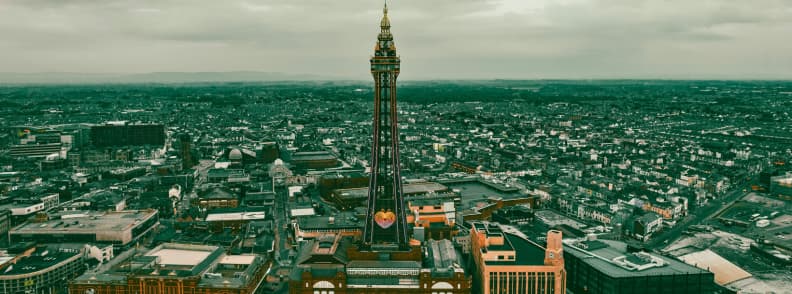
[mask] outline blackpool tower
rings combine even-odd
[[[370,60],[372,75],[374,79],[374,88],[373,135],[367,210],[367,217],[362,238],[361,249],[373,251],[402,251],[409,250],[409,243],[405,212],[405,208],[400,170],[398,121],[397,114],[396,81],[400,71],[400,59],[396,52],[394,43],[386,4],[383,10],[384,14],[380,24],[381,30],[379,34],[373,55]]]

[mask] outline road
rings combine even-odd
[[[743,191],[741,186],[737,186],[734,190],[728,192],[721,197],[711,201],[706,205],[697,209],[682,220],[678,222],[675,226],[670,229],[666,230],[655,236],[644,245],[648,248],[656,248],[665,246],[667,244],[672,243],[681,236],[682,232],[692,225],[700,224],[713,216],[723,208],[746,195],[747,193]]]
[[[198,178],[196,179],[192,190],[188,192],[185,187],[184,195],[181,200],[178,204],[178,215],[184,212],[189,210],[192,199],[196,197],[195,188],[202,184],[206,181],[208,168],[209,169],[214,166],[215,160],[200,160],[199,164],[195,166],[195,168],[198,174]]]
[[[273,223],[275,234],[275,258],[279,265],[284,265],[284,261],[288,260],[290,247],[288,246],[287,241],[289,237],[288,228],[289,222],[290,224],[288,213],[288,195],[286,190],[281,188],[276,188],[275,193],[274,224]]]
[[[288,228],[289,221],[288,210],[288,195],[286,190],[282,188],[275,188],[275,205],[273,211],[273,223],[275,240],[273,257],[275,262],[275,265],[267,280],[269,290],[265,292],[270,293],[287,293],[289,289],[285,286],[289,281],[286,279],[282,282],[279,281],[281,276],[287,278],[291,267],[291,261],[289,258],[290,247],[287,241],[289,237]]]

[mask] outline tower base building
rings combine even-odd
[[[306,242],[302,246],[290,278],[290,294],[310,294],[319,293],[330,294],[353,293],[423,293],[427,294],[442,293],[470,293],[472,280],[462,266],[461,252],[457,251],[450,240],[430,240],[423,246],[412,246],[410,251],[385,253],[360,251],[352,237],[342,237],[338,235],[328,235]]]

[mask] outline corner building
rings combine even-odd
[[[620,294],[700,293],[704,294],[716,293],[720,290],[714,282],[714,274],[710,272],[671,258],[641,251],[622,242],[610,240],[598,240],[591,238],[580,240],[564,240],[566,269],[568,270],[569,289],[575,293]]]
[[[484,293],[521,294],[525,293],[562,294],[566,292],[566,272],[564,268],[564,261],[561,231],[548,231],[546,248],[529,240],[518,232],[504,231],[500,225],[491,223],[475,222],[472,227],[470,235],[471,241],[472,255],[476,268],[474,275],[474,293]]]

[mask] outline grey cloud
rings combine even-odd
[[[402,0],[391,3],[391,18],[398,48],[404,60],[404,78],[411,78],[666,77],[687,77],[692,73],[703,76],[764,77],[792,77],[792,57],[787,53],[792,45],[783,35],[792,35],[792,9],[789,0],[667,0],[534,0],[529,3],[516,0]],[[0,42],[2,71],[30,72],[43,71],[130,72],[167,71],[217,71],[256,70],[293,73],[311,73],[367,79],[367,59],[372,49],[381,12],[381,1],[347,0],[230,0],[226,1],[204,0],[7,0],[0,2]],[[763,57],[756,54],[756,44],[762,44]]]

